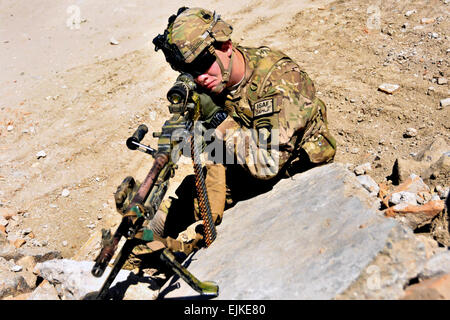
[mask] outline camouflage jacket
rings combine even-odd
[[[227,151],[233,153],[235,157],[234,161],[244,166],[251,175],[260,179],[269,179],[275,176],[291,156],[294,151],[300,147],[304,148],[310,158],[311,162],[318,163],[330,161],[334,157],[336,144],[327,127],[325,104],[315,96],[314,84],[306,73],[302,71],[296,63],[282,52],[273,50],[266,47],[252,48],[237,46],[236,49],[240,51],[244,56],[246,67],[244,78],[236,90],[222,93],[223,105],[230,116],[220,125],[227,129],[224,139]],[[226,164],[230,162],[228,158]]]

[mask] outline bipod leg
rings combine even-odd
[[[213,297],[217,297],[219,293],[219,289],[218,285],[214,282],[210,281],[201,281],[192,274],[175,259],[175,257],[169,249],[165,249],[161,254],[160,258],[182,279],[193,289],[202,295]]]
[[[103,300],[108,299],[109,288],[113,282],[128,258],[132,251],[135,246],[135,242],[134,239],[128,239],[124,244],[121,250],[117,256],[111,271],[97,295],[95,300]]]

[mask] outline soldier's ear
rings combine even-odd
[[[221,43],[221,46],[219,50],[227,54],[228,57],[231,57],[232,51],[232,42],[231,40],[227,40],[227,41]]]

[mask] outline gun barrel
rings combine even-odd
[[[129,217],[124,217],[121,222],[110,242],[108,245],[104,245],[95,261],[95,263],[91,271],[92,275],[96,277],[101,277],[103,274],[108,264],[112,258],[122,237],[126,232],[129,228],[130,224],[130,220]]]
[[[155,159],[153,165],[137,192],[127,209],[127,211],[137,204],[141,204],[144,203],[148,196],[161,171],[168,162],[169,158],[167,154],[160,153],[155,156]]]

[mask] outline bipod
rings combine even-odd
[[[202,295],[214,298],[219,295],[219,286],[215,282],[209,281],[201,281],[198,279],[177,261],[175,257],[169,249],[165,249],[161,254],[160,258],[182,279],[193,289]]]

